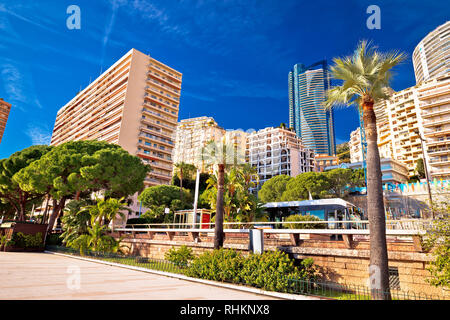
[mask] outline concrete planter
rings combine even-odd
[[[35,235],[41,232],[42,238],[42,243],[41,247],[21,247],[14,245],[3,245],[0,249],[5,252],[40,252],[44,251],[44,245],[45,237],[47,229],[47,224],[38,224],[19,222],[14,222],[12,223],[8,223],[7,227],[2,227],[2,234],[7,235],[7,241],[12,239],[13,235],[18,233],[22,233],[25,235]]]

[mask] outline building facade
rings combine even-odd
[[[264,182],[277,175],[288,175],[294,177],[301,173],[314,171],[314,152],[304,146],[301,139],[296,136],[295,132],[282,128],[276,128],[271,127],[250,133],[247,135],[246,161],[257,170],[260,179],[259,186],[262,186]]]
[[[441,25],[424,37],[420,43],[416,47],[413,53],[413,61],[416,83],[418,84],[425,80],[431,79],[450,72],[450,48],[449,44],[450,38],[450,21],[448,21]]]
[[[177,126],[182,74],[148,55],[132,49],[58,111],[50,145],[58,145],[68,141],[79,140],[102,140],[119,145],[130,153],[141,158],[144,163],[151,165],[152,169],[145,181],[145,185],[149,186],[170,183],[172,171],[172,154],[174,146],[174,133]]]
[[[399,184],[407,182],[409,174],[408,168],[400,162],[392,159],[386,158],[381,158],[380,160],[382,175],[382,182],[384,183]],[[344,163],[339,165],[329,166],[325,168],[325,172],[326,171],[338,168],[359,169],[363,168],[363,163],[361,160],[360,162],[348,163]]]
[[[324,109],[325,94],[330,86],[330,78],[328,72],[326,61],[322,61],[307,67],[302,64],[296,64],[289,73],[288,77],[289,99],[289,127],[294,129],[298,137],[301,138],[306,147],[313,150],[317,154],[336,155],[336,150],[333,117],[333,111]]]
[[[329,166],[335,166],[339,164],[339,158],[336,156],[331,156],[324,154],[317,154],[314,159],[315,167],[314,171],[318,172],[322,172],[326,170],[324,169]]]
[[[363,153],[361,141],[361,132],[359,126],[357,129],[351,132],[350,137],[349,145],[350,157],[350,161],[351,163],[362,162],[363,160]]]
[[[206,165],[202,161],[200,156],[203,147],[204,147],[211,141],[218,143],[225,133],[225,130],[219,126],[215,120],[211,117],[202,116],[204,117],[199,117],[181,120],[178,124],[177,127],[175,139],[175,146],[173,155],[174,163],[184,162],[194,165],[203,172],[207,171]]]
[[[6,125],[9,115],[11,108],[11,104],[8,103],[1,98],[0,99],[0,144],[1,142]]]
[[[388,99],[375,104],[374,108],[377,120],[378,145],[381,158],[391,158],[407,166],[410,177],[416,174],[417,161],[423,157],[421,140],[417,132],[422,135],[426,162],[431,178],[446,179],[450,178],[450,73],[423,82],[419,85],[397,92],[393,92]],[[358,158],[352,152],[358,148],[350,149],[352,158]],[[355,134],[355,145],[357,138]],[[361,148],[360,139],[359,148]]]
[[[422,122],[422,126],[426,157],[427,163],[431,177],[439,179],[450,179],[450,73],[423,83],[417,90],[417,103],[420,110],[420,115]]]

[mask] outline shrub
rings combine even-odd
[[[5,235],[1,236],[0,237],[0,246],[2,246],[6,244],[7,240],[7,236]]]
[[[184,268],[188,266],[190,262],[194,259],[194,255],[192,253],[192,249],[184,245],[177,249],[176,250],[173,246],[165,255],[165,259],[173,263],[177,266],[180,267]]]
[[[210,252],[206,252],[195,258],[186,271],[186,275],[188,276],[205,279],[226,282],[241,283],[240,272],[242,268],[243,259],[242,255],[233,250],[223,249],[224,248]]]
[[[245,284],[258,287],[268,291],[289,292],[289,278],[303,279],[304,277],[301,271],[294,265],[294,261],[290,259],[286,253],[276,250],[278,251],[267,251],[262,254],[250,254],[247,259],[245,259],[241,273],[241,278]]]
[[[269,291],[288,292],[292,289],[288,279],[311,280],[317,279],[317,271],[312,259],[306,259],[302,261],[299,267],[294,266],[294,260],[290,259],[286,253],[279,251],[268,251],[261,254],[251,254],[245,257],[233,250],[221,249],[205,253],[195,258],[186,271],[186,275],[188,276],[217,281],[237,283],[242,283]]]
[[[46,245],[55,245],[59,246],[62,245],[62,241],[61,234],[57,233],[53,233],[55,234],[48,234],[46,238]]]
[[[290,223],[283,227],[290,229],[322,229],[326,228],[326,224],[322,223],[301,223],[295,224],[297,223]],[[315,221],[322,221],[321,219],[313,215],[302,215],[298,214],[296,215],[292,215],[286,218],[285,220],[286,222]]]
[[[151,223],[151,219],[144,217],[140,217],[138,218],[132,218],[127,220],[126,224],[128,225],[135,224],[134,228],[147,228],[147,226],[141,225],[138,224],[147,224]]]
[[[12,234],[12,239],[7,243],[11,246],[14,245],[21,248],[38,248],[43,246],[42,235],[42,233],[37,233],[34,235],[23,234],[22,232]]]

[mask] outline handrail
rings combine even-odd
[[[365,230],[351,229],[262,229],[262,232],[268,234],[311,234],[334,235],[370,235],[370,230],[366,229]],[[118,228],[114,231],[121,232],[141,232],[145,233],[152,232],[167,232],[204,233],[214,233],[215,229],[202,229],[196,228],[190,229],[186,228],[176,229],[150,228],[135,229],[127,228]],[[386,235],[395,236],[406,236],[423,235],[427,232],[424,230],[402,230],[388,229],[386,231]],[[223,233],[250,233],[250,229],[224,229]]]
[[[361,225],[369,225],[369,221],[367,220],[334,221],[321,221],[297,221],[289,222],[285,221],[273,222],[224,222],[224,225],[235,225],[239,226],[258,225],[277,225],[304,224],[325,224],[329,225],[344,224],[356,224],[356,226]],[[422,220],[414,219],[405,219],[401,220],[386,220],[387,227],[392,226],[405,227],[409,226],[418,227],[422,229],[425,227],[430,225],[432,221],[431,219]],[[205,225],[210,226],[216,224],[213,222],[205,222],[189,223],[160,223],[138,224],[128,224],[125,226],[130,226],[134,229],[135,226],[148,226],[149,228],[152,226],[165,226],[169,228],[173,226],[192,226],[192,227]]]

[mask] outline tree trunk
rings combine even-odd
[[[21,190],[19,193],[18,205],[19,203],[18,219],[16,220],[21,221],[25,221],[26,217],[26,207],[27,201],[25,200],[26,198],[26,194],[25,196]]]
[[[217,195],[216,207],[215,226],[214,249],[218,249],[223,247],[224,237],[223,228],[224,206],[223,208],[224,185],[224,170],[225,164],[219,164],[218,172]]]
[[[19,204],[19,210],[18,221],[25,221],[25,217],[26,211],[25,209],[26,203],[23,203],[22,200]]]
[[[180,200],[182,204],[183,200],[183,193],[182,189],[183,183],[183,170],[181,166],[180,171]]]
[[[45,200],[46,204],[45,209],[43,214],[41,223],[44,224],[45,224],[45,223],[47,219],[48,210],[49,204],[49,195],[46,195],[46,202]]]
[[[56,221],[65,205],[66,198],[64,197],[62,197],[58,204],[57,200],[53,199],[53,208],[52,213],[50,217],[48,225],[47,232],[51,232],[53,229],[55,222]]]
[[[372,299],[379,300],[390,300],[389,281],[388,258],[386,240],[386,227],[382,185],[382,177],[379,152],[377,142],[377,136],[376,119],[373,107],[374,103],[372,99],[365,98],[363,102],[363,117],[367,146],[367,153],[366,157],[367,167],[367,206],[370,234],[370,264],[369,268],[370,278],[370,283]]]

